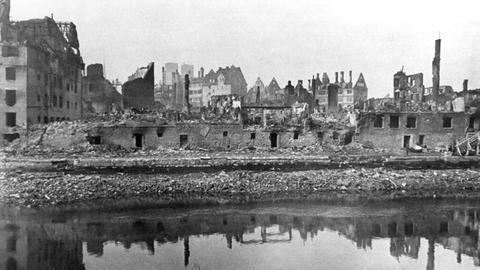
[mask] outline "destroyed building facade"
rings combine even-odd
[[[83,78],[83,108],[85,115],[90,114],[97,114],[112,113],[121,111],[122,107],[122,97],[113,84],[104,77],[104,70],[102,64],[88,65],[86,74]]]
[[[154,63],[150,63],[147,67],[142,67],[137,69],[135,73],[129,77],[127,82],[123,84],[122,88],[123,104],[124,109],[147,110],[151,110],[155,107],[154,98]]]
[[[259,77],[254,84],[250,89],[247,94],[246,101],[247,104],[268,104],[281,105],[285,104],[284,96],[285,97],[284,91],[279,85],[279,84],[274,77],[266,87],[263,82]]]
[[[413,148],[415,145],[429,149],[447,149],[453,145],[457,139],[464,137],[468,122],[465,113],[445,112],[399,112],[392,111],[388,112],[375,112],[362,114],[358,125],[359,133],[357,136],[358,142],[370,142],[378,148],[397,150],[408,148]]]
[[[354,85],[353,81],[353,75],[352,71],[349,71],[349,78],[348,83],[345,79],[345,75],[343,71],[339,72],[335,72],[335,81],[331,83],[327,73],[323,73],[322,79],[319,74],[311,80],[312,82],[311,89],[315,96],[314,101],[316,102],[312,106],[323,112],[328,111],[336,111],[340,108],[345,108],[352,107],[362,101],[366,101],[368,97],[368,88],[363,74],[361,72]]]
[[[0,131],[2,144],[12,141],[20,137],[30,125],[55,121],[80,119],[82,115],[82,73],[84,69],[84,63],[80,53],[77,32],[75,24],[68,22],[57,22],[52,18],[36,19],[14,22],[9,20],[9,1],[6,1],[8,8],[3,11],[0,19],[2,38],[0,44],[1,49],[0,88]]]
[[[370,100],[366,103],[365,110],[360,115],[357,139],[361,142],[369,142],[375,147],[393,150],[444,151],[450,150],[462,155],[467,155],[471,152],[480,153],[480,117],[475,106],[475,97],[469,95],[468,80],[464,80],[463,91],[456,94],[451,86],[440,86],[440,40],[435,40],[435,56],[432,64],[433,86],[425,89],[422,73],[408,75],[402,70],[394,74],[393,81],[393,90],[394,96],[393,100],[389,98]]]

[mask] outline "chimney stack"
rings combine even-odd
[[[441,39],[437,39],[435,42],[435,56],[432,63],[432,67],[433,79],[432,77],[433,82],[433,86],[432,93],[435,104],[438,102],[439,91],[440,85],[440,65],[441,45]]]
[[[311,81],[312,80],[308,79],[308,89],[311,89]]]
[[[352,72],[350,69],[349,74],[349,83],[352,83]]]
[[[165,83],[166,79],[166,76],[165,67],[162,67],[162,84],[165,85],[166,81]]]
[[[346,82],[344,80],[344,71],[341,71],[340,74],[340,82],[342,83]]]
[[[468,79],[465,79],[463,83],[463,91],[466,92],[468,91]]]
[[[338,84],[338,72],[335,72],[335,83]]]
[[[204,76],[204,68],[202,67],[200,68],[201,74],[201,78],[205,77]]]

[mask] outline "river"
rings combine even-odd
[[[137,269],[350,269],[474,269],[480,265],[479,231],[480,205],[479,201],[425,200],[404,200],[400,201],[362,202],[284,202],[278,203],[218,206],[193,208],[104,211],[100,210],[80,211],[50,208],[36,209],[23,209],[1,208],[0,213],[0,269],[13,270],[63,270],[98,269],[102,270]]]

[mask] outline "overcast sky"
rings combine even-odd
[[[259,76],[267,85],[274,76],[283,87],[288,81],[306,80],[314,74],[327,72],[332,80],[335,72],[353,70],[355,81],[361,71],[364,75],[369,89],[369,96],[381,97],[392,92],[393,74],[405,66],[406,74],[424,72],[425,86],[431,86],[431,65],[434,54],[434,41],[440,34],[442,39],[441,84],[451,85],[459,92],[464,78],[469,78],[471,88],[480,88],[480,0],[435,1],[406,0],[400,1],[362,0],[295,0],[291,1],[217,0],[129,0],[12,0],[11,20],[20,20],[50,16],[53,12],[55,20],[72,21],[77,25],[82,55],[86,64],[105,63],[108,79],[118,78],[123,82],[138,67],[153,61],[156,65],[156,82],[160,79],[161,66],[167,62],[190,63],[195,66],[195,74],[201,65],[207,70],[234,64],[241,67],[250,87]]]

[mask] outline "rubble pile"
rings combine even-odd
[[[57,153],[68,154],[89,152],[94,151],[94,147],[89,143],[87,139],[89,131],[101,126],[109,124],[106,122],[101,122],[97,121],[93,122],[81,121],[70,121],[68,122],[55,122],[44,125],[38,125],[31,128],[24,138],[19,139],[15,141],[4,150],[6,152],[21,155],[53,155]]]
[[[218,202],[255,201],[282,197],[287,198],[299,195],[304,196],[311,196],[336,192],[351,194],[386,194],[392,198],[399,197],[451,197],[472,195],[479,191],[480,170],[397,170],[381,168],[372,169],[322,170],[294,172],[265,171],[259,172],[244,170],[212,174],[206,173],[199,173],[160,175],[111,174],[107,175],[87,174],[39,173],[3,172],[0,178],[0,201],[12,205],[32,207],[50,205],[63,205],[75,203],[89,203],[93,205],[100,200],[114,200],[119,203],[121,199],[150,198],[160,201],[190,200],[202,198],[213,198]]]

